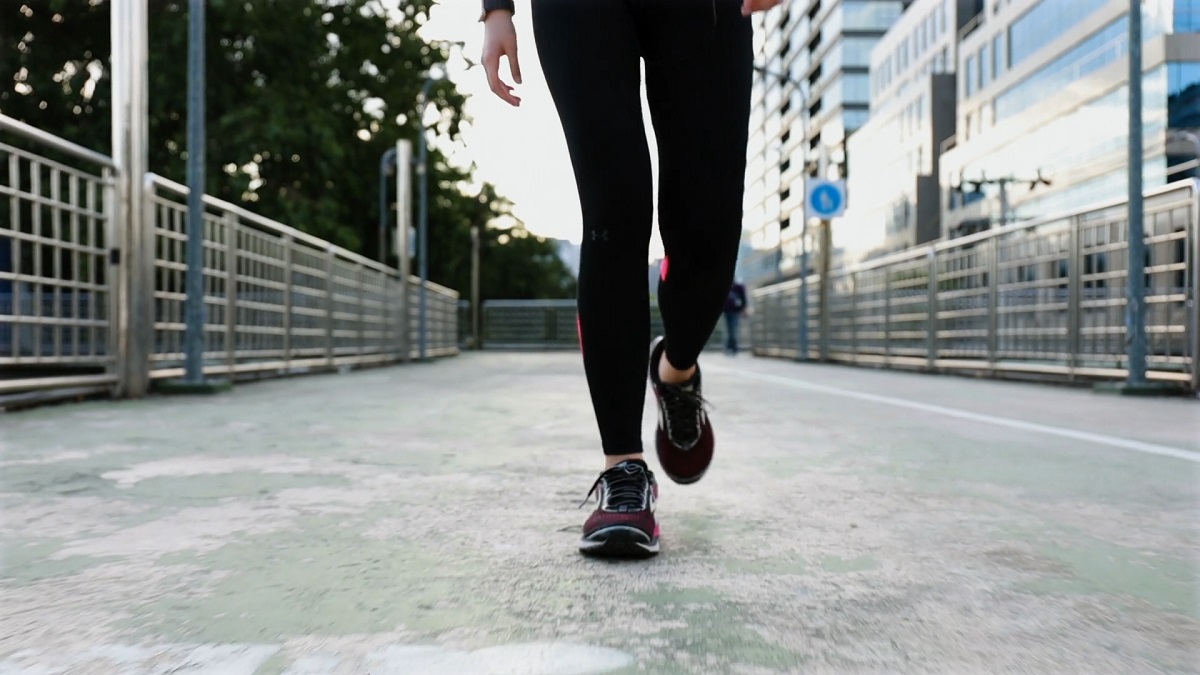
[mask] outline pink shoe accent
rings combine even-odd
[[[660,268],[660,281],[665,281],[667,280],[669,264],[669,258],[665,257],[664,258],[661,263]]]
[[[582,334],[581,319],[577,313],[577,333],[578,339],[580,346],[581,353],[583,353],[583,338]]]
[[[653,537],[657,538],[660,537],[660,525],[656,522],[653,534]]]

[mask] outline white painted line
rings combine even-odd
[[[1124,438],[988,415],[931,404],[809,383],[786,377],[732,369],[716,368],[715,371],[744,378],[805,390],[880,404],[904,408],[1025,431],[1045,434],[1160,456],[1200,463],[1200,452],[1143,442]]]

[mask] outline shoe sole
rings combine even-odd
[[[708,468],[696,475],[686,478],[676,476],[660,466],[660,469],[675,483],[681,485],[689,485],[698,482],[706,475]]]
[[[598,557],[633,558],[648,558],[659,554],[659,542],[657,538],[651,539],[644,532],[637,528],[617,525],[601,529],[582,539],[579,545],[580,552],[586,555]]]

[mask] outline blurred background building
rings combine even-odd
[[[954,237],[1016,221],[1037,218],[1124,195],[1127,181],[1128,0],[841,0],[801,0],[762,16],[757,61],[762,66],[754,92],[741,273],[754,286],[798,275],[805,178],[817,174],[818,158],[826,157],[828,177],[847,177],[847,215],[833,222],[833,267],[865,260],[944,237]],[[1144,0],[1144,181],[1147,189],[1200,174],[1200,0]]]

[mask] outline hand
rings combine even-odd
[[[521,99],[512,93],[514,88],[502,80],[499,73],[500,58],[506,55],[513,78],[518,86],[522,81],[517,52],[517,38],[512,19],[512,13],[505,10],[494,10],[488,13],[485,22],[485,35],[482,61],[491,90],[500,98],[515,107],[520,105]]]
[[[770,9],[780,4],[782,0],[743,0],[741,12],[743,16],[748,16],[753,13]]]

